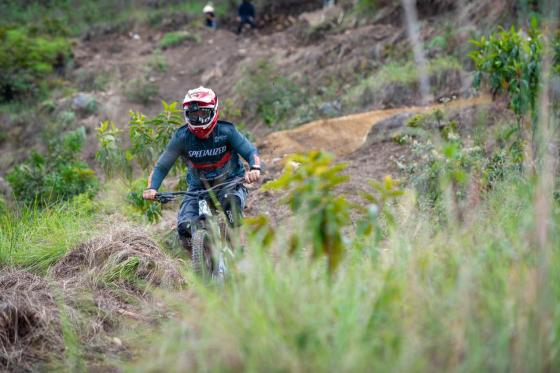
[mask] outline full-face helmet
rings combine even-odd
[[[184,98],[183,105],[185,120],[188,126],[189,130],[199,138],[208,138],[214,129],[218,121],[218,99],[214,91],[210,89],[201,86],[195,89],[189,90]]]

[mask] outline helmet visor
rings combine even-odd
[[[213,108],[201,108],[197,106],[193,105],[195,107],[187,108],[185,110],[185,115],[191,125],[197,126],[201,126],[206,125],[211,122],[214,112]]]

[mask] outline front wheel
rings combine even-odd
[[[210,237],[208,233],[205,229],[198,229],[194,234],[192,238],[192,255],[193,269],[195,274],[203,278],[209,278],[212,276],[214,269],[214,263]]]

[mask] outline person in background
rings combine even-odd
[[[213,29],[216,29],[217,26],[215,17],[214,8],[212,4],[213,3],[209,3],[203,8],[203,12],[205,16],[205,23],[206,27]]]
[[[253,4],[252,4],[250,0],[243,0],[238,9],[238,18],[239,24],[237,34],[240,34],[245,24],[249,24],[252,28],[256,28],[255,17],[255,8]]]
[[[335,5],[335,0],[323,0],[324,8],[329,8]]]

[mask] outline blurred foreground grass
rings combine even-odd
[[[560,262],[558,224],[560,220],[558,204],[550,221],[551,236],[547,247],[537,247],[532,239],[537,211],[533,209],[534,184],[513,175],[489,193],[486,201],[470,214],[469,221],[461,226],[435,225],[430,217],[411,208],[402,206],[397,209],[398,222],[380,245],[372,243],[359,250],[346,246],[347,254],[336,275],[330,277],[326,270],[326,260],[312,262],[306,255],[288,256],[286,234],[279,234],[269,250],[263,250],[260,239],[251,241],[231,280],[224,289],[212,289],[194,281],[191,289],[194,294],[182,308],[179,320],[172,320],[160,330],[152,349],[132,370],[151,371],[302,371],[547,371],[559,365],[560,329],[560,289],[557,279]],[[303,223],[296,218],[295,225]]]

